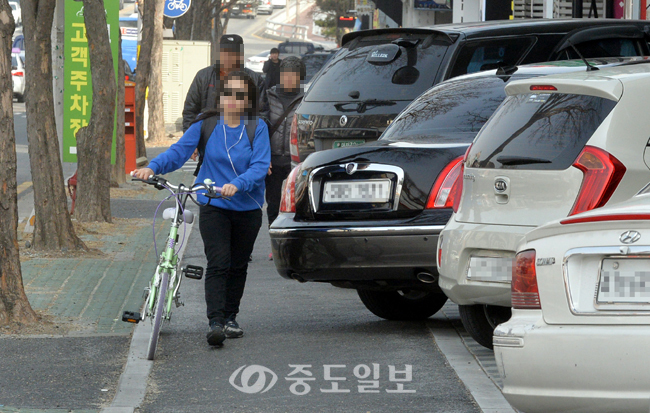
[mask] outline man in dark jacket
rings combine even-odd
[[[280,66],[280,83],[267,91],[269,107],[269,119],[271,126],[269,133],[271,144],[271,169],[266,178],[266,191],[267,211],[269,226],[278,215],[281,197],[282,184],[291,171],[290,140],[291,127],[295,112],[304,95],[301,83],[305,76],[305,67],[302,61],[293,55],[284,59]]]
[[[279,48],[272,48],[270,51],[269,58],[264,64],[263,71],[266,75],[265,81],[267,90],[271,89],[273,86],[277,85],[280,81],[280,67],[281,61],[279,58]]]
[[[239,35],[227,34],[220,38],[220,51],[219,60],[212,65],[200,70],[196,75],[188,91],[183,110],[183,132],[185,132],[198,115],[208,109],[215,108],[221,87],[221,78],[234,70],[242,70],[246,72],[252,77],[259,89],[259,101],[258,105],[260,116],[268,117],[268,105],[264,80],[260,75],[249,69],[243,67],[243,59],[244,53],[243,40]]]

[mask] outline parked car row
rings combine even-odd
[[[495,350],[507,400],[523,411],[647,411],[650,394],[650,379],[639,368],[648,358],[642,351],[650,314],[650,246],[637,245],[648,219],[650,165],[648,155],[650,118],[643,113],[650,88],[650,21],[584,20],[517,21],[354,32],[344,36],[342,49],[318,72],[293,120],[291,139],[293,170],[284,184],[280,216],[270,226],[274,261],[280,276],[302,282],[327,282],[339,287],[356,289],[365,307],[380,317],[393,320],[424,319],[436,313],[448,299],[459,305],[462,323],[478,343]]]

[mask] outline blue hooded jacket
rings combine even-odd
[[[238,127],[230,127],[224,124],[222,117],[207,142],[202,165],[196,179],[197,183],[210,179],[219,187],[229,183],[237,187],[238,191],[230,200],[218,199],[209,199],[201,194],[196,197],[199,202],[225,209],[239,211],[248,211],[262,208],[264,202],[265,180],[270,163],[270,144],[267,125],[262,121],[258,122],[252,147],[246,132],[243,120]],[[181,168],[191,156],[198,145],[200,139],[202,120],[190,126],[182,137],[166,151],[153,159],[148,167],[152,169],[156,175],[170,172]]]

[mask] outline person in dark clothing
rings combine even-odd
[[[266,75],[266,89],[268,90],[279,83],[280,83],[280,67],[281,61],[279,58],[279,48],[272,48],[270,51],[269,59],[265,62],[263,67],[263,71]]]
[[[200,140],[203,122],[208,122],[210,117],[220,116],[205,147],[204,159],[197,178],[198,183],[209,179],[222,188],[221,194],[229,199],[211,199],[201,195],[196,196],[200,204],[199,226],[207,262],[205,277],[205,296],[209,326],[207,341],[210,346],[221,346],[225,339],[243,337],[243,331],[236,320],[247,277],[248,260],[262,224],[262,205],[264,201],[265,180],[270,164],[270,146],[267,126],[265,122],[256,118],[257,88],[251,77],[242,71],[234,71],[224,77],[224,89],[221,95],[218,109],[207,111],[199,116],[177,143],[151,161],[148,167],[135,170],[132,175],[143,180],[154,174],[164,174],[181,168],[190,157]],[[246,122],[257,119],[254,140],[250,141],[246,134]]]
[[[280,205],[282,184],[289,174],[291,170],[290,139],[291,127],[295,112],[304,95],[301,83],[305,76],[305,66],[299,58],[291,56],[284,59],[280,66],[280,83],[269,90],[267,94],[269,103],[269,121],[272,126],[269,132],[271,143],[271,169],[266,178],[266,190],[267,212],[269,226],[278,215]]]
[[[216,107],[224,76],[236,70],[241,70],[247,73],[258,87],[258,99],[257,106],[260,117],[268,117],[268,106],[265,83],[264,79],[258,74],[247,68],[243,68],[243,59],[244,53],[243,40],[240,36],[233,34],[224,34],[220,40],[220,49],[219,60],[212,65],[200,70],[196,75],[188,91],[182,112],[183,120],[183,132],[187,131],[199,114]]]

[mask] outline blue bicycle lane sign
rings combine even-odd
[[[191,4],[191,0],[165,0],[164,12],[164,16],[171,18],[177,18],[185,14],[189,9]]]

